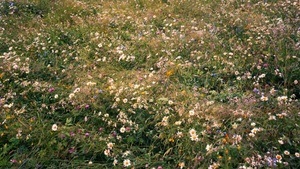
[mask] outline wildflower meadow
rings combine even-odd
[[[300,167],[300,0],[1,0],[0,5],[0,168],[37,169],[51,168],[138,169],[259,169],[296,169]]]

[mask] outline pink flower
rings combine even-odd
[[[71,148],[67,151],[71,154],[75,152],[75,148],[73,147]]]
[[[55,91],[55,88],[51,87],[53,88],[49,88],[48,91],[48,92],[52,93],[51,92]]]
[[[17,163],[17,160],[13,159],[11,159],[10,162],[13,163]]]

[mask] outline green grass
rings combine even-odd
[[[191,168],[292,168],[299,168],[300,132],[299,100],[300,95],[299,20],[299,3],[295,1],[222,1],[192,0],[130,0],[126,1],[70,0],[53,1],[36,0],[32,1],[0,1],[0,168]]]

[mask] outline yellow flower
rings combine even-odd
[[[174,74],[174,70],[170,70],[166,72],[166,76],[169,77],[173,75]]]
[[[175,141],[173,140],[175,139],[171,138],[170,137],[169,142],[173,142],[172,143]]]

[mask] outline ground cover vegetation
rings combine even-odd
[[[0,168],[190,168],[250,168],[300,168],[300,78],[300,10],[300,2],[295,0],[103,0],[2,0],[0,5]]]

